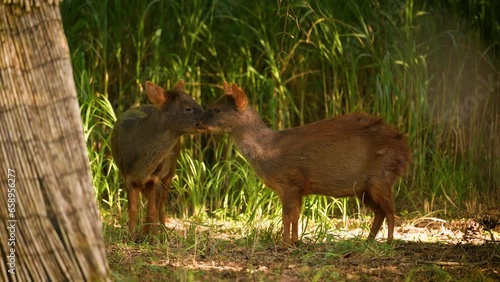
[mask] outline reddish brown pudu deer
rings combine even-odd
[[[229,133],[234,139],[236,147],[245,157],[265,184],[274,190],[279,196],[282,203],[283,241],[287,245],[298,241],[298,223],[303,195],[316,194],[337,197],[358,196],[375,214],[368,239],[374,239],[385,218],[388,226],[388,242],[393,241],[394,221],[394,207],[391,188],[398,177],[402,175],[409,163],[410,155],[406,136],[398,132],[395,128],[384,123],[381,118],[373,117],[366,114],[352,114],[319,121],[302,126],[280,131],[272,130],[265,125],[255,110],[248,105],[248,99],[244,92],[235,84],[231,87],[224,82],[225,95],[216,100],[206,111],[199,120],[197,127],[201,132],[220,133]]]
[[[136,239],[135,228],[137,217],[137,204],[140,191],[146,199],[148,203],[146,220],[143,229],[143,235],[155,232],[159,212],[159,220],[162,225],[165,221],[164,205],[168,194],[168,189],[175,174],[175,167],[180,151],[179,137],[184,133],[196,133],[195,123],[204,111],[202,107],[191,97],[184,92],[184,81],[180,80],[172,90],[166,90],[147,81],[145,85],[148,98],[154,105],[144,105],[125,112],[119,117],[113,129],[111,140],[111,149],[114,160],[125,180],[128,200],[129,229],[132,239]]]

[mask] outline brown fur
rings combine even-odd
[[[196,121],[204,111],[190,96],[184,93],[184,83],[181,79],[174,88],[168,91],[149,82],[146,82],[146,90],[149,98],[153,105],[144,105],[126,112],[119,117],[114,127],[111,138],[111,147],[114,160],[125,179],[128,202],[129,228],[132,238],[136,239],[135,228],[137,217],[137,208],[139,192],[146,198],[148,203],[146,220],[143,229],[143,235],[156,232],[155,222],[159,220],[162,225],[165,221],[165,211],[164,207],[168,194],[168,189],[175,174],[175,166],[180,153],[180,136],[184,133],[194,133]]]
[[[201,117],[198,126],[200,131],[231,134],[239,151],[244,155],[262,180],[279,195],[283,208],[282,214],[284,227],[283,236],[284,243],[289,244],[298,240],[298,221],[300,213],[302,197],[311,194],[316,194],[337,197],[356,196],[372,209],[375,215],[368,239],[374,239],[385,217],[388,225],[388,242],[392,241],[394,226],[394,207],[391,188],[394,183],[404,172],[409,164],[410,156],[407,138],[393,127],[384,123],[382,119],[365,114],[351,114],[319,121],[302,126],[280,131],[270,130],[251,107],[247,107],[247,98],[243,91],[233,83],[231,88],[225,83],[225,95],[213,103]]]

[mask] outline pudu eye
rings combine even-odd
[[[185,112],[191,112],[194,110],[190,107],[186,107],[185,110]]]
[[[221,111],[220,108],[216,108],[214,109],[215,113],[219,113]]]

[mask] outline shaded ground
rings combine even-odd
[[[124,281],[500,281],[500,244],[492,239],[499,237],[498,227],[491,232],[485,230],[482,224],[473,220],[465,220],[450,222],[434,218],[421,218],[410,222],[402,222],[397,228],[393,245],[388,245],[382,242],[367,243],[359,234],[363,230],[355,229],[346,232],[330,233],[324,242],[313,242],[314,234],[306,235],[297,247],[283,249],[271,238],[262,233],[239,237],[243,227],[232,224],[202,225],[190,222],[172,221],[167,226],[164,233],[154,239],[155,243],[151,244],[145,243],[137,244],[129,242],[123,232],[123,227],[106,227],[107,253],[109,261],[115,280]]]

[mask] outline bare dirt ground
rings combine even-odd
[[[367,243],[357,230],[351,230],[352,235],[338,233],[323,242],[314,242],[308,237],[304,237],[298,246],[284,249],[271,238],[263,239],[264,235],[237,238],[235,228],[226,226],[217,228],[209,227],[193,228],[192,224],[179,221],[175,223],[176,228],[167,229],[167,234],[162,235],[160,240],[152,244],[137,244],[128,242],[124,236],[107,236],[107,253],[113,277],[117,281],[500,281],[500,243],[496,241],[500,234],[500,229],[492,218],[494,227],[487,231],[488,220],[457,220],[448,222],[437,218],[421,218],[410,222],[400,222],[396,229],[395,242],[391,245],[386,245],[383,241]],[[122,227],[105,227],[106,232],[120,234]]]

